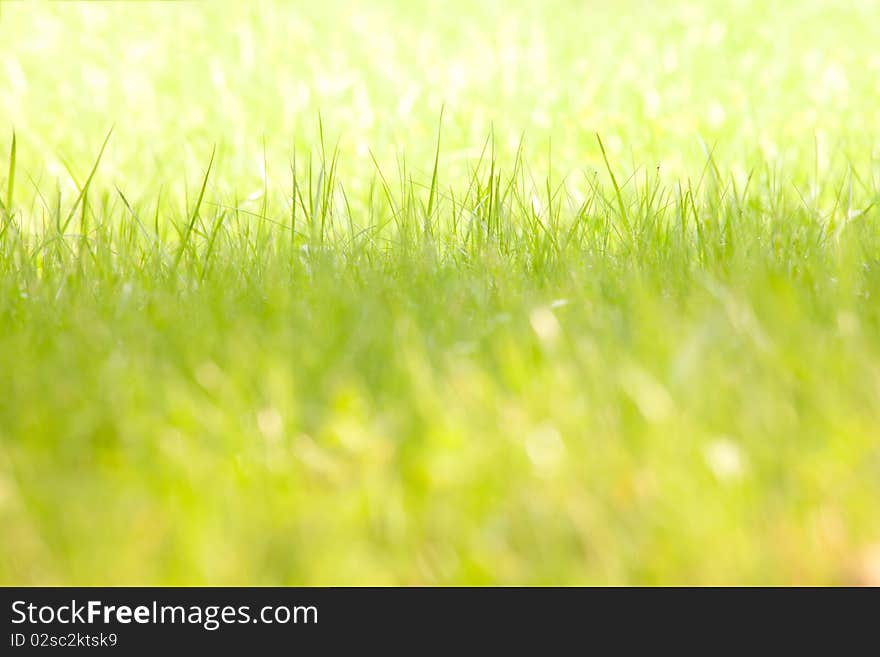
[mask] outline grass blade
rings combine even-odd
[[[428,202],[426,220],[430,222],[433,212],[437,189],[438,169],[441,139],[443,115],[445,107],[441,107],[436,144],[435,156]]]
[[[614,189],[620,215],[629,236],[631,236],[631,231],[630,224],[623,199],[621,189],[618,184],[608,159],[604,145],[598,133],[595,134],[600,148],[605,165],[611,179],[612,185]]]
[[[207,184],[212,167],[216,152],[216,144],[212,149],[208,166],[204,175],[199,194],[189,220],[185,231],[181,239],[181,244],[174,264],[176,268],[180,261],[184,252],[188,245],[191,234],[194,228],[205,193]]]
[[[73,217],[77,209],[87,195],[89,186],[97,170],[114,128],[111,127],[104,140],[91,170],[84,183],[79,189],[79,193],[62,226],[60,232],[64,233],[66,229]]]
[[[11,216],[13,199],[15,174],[16,170],[16,152],[17,150],[16,135],[13,130],[10,153],[8,177],[7,184],[7,191],[5,201],[6,214]]]

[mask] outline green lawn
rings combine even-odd
[[[880,584],[880,6],[873,2],[574,2],[252,2],[2,3],[0,18],[0,584]]]

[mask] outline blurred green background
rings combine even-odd
[[[743,168],[765,159],[811,165],[818,145],[820,173],[836,158],[876,156],[880,27],[876,2],[633,2],[547,1],[533,2],[274,2],[6,3],[2,8],[2,73],[0,91],[4,122],[21,136],[20,158],[32,171],[67,178],[57,156],[87,168],[110,126],[115,125],[114,147],[107,154],[101,171],[127,189],[153,195],[160,184],[173,185],[203,169],[212,145],[219,144],[222,181],[243,193],[259,178],[264,138],[273,174],[286,188],[291,145],[315,146],[320,111],[330,140],[339,139],[351,185],[372,169],[368,149],[385,165],[401,150],[415,167],[430,168],[440,107],[446,105],[443,166],[451,172],[477,154],[493,126],[500,149],[514,150],[524,132],[530,161],[537,168],[551,151],[556,168],[566,173],[597,162],[594,133],[601,132],[614,159],[622,165],[657,166],[674,178],[697,175],[706,158],[699,139],[715,147],[719,166]]]

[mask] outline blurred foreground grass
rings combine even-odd
[[[880,307],[880,233],[877,229],[880,11],[872,2],[730,3],[479,3],[208,3],[19,3],[0,8],[0,101],[4,152],[17,154],[0,181],[0,581],[10,584],[673,583],[819,583],[880,581]],[[89,175],[110,126],[115,126],[92,179]]]

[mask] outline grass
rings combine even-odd
[[[0,580],[7,584],[877,583],[880,434],[880,167],[875,143],[879,61],[871,58],[876,11],[869,2],[845,12],[826,2],[695,6],[675,1],[645,12],[643,26],[625,2],[608,10],[575,3],[520,3],[499,16],[492,8],[330,4],[301,13],[282,3],[218,4],[3,6],[0,28],[11,36],[0,93],[10,109],[0,229]],[[327,43],[320,56],[288,54],[290,44]],[[189,58],[169,67],[171,43],[183,43]],[[831,21],[849,27],[845,38],[822,28]],[[47,67],[62,44],[74,52]]]

